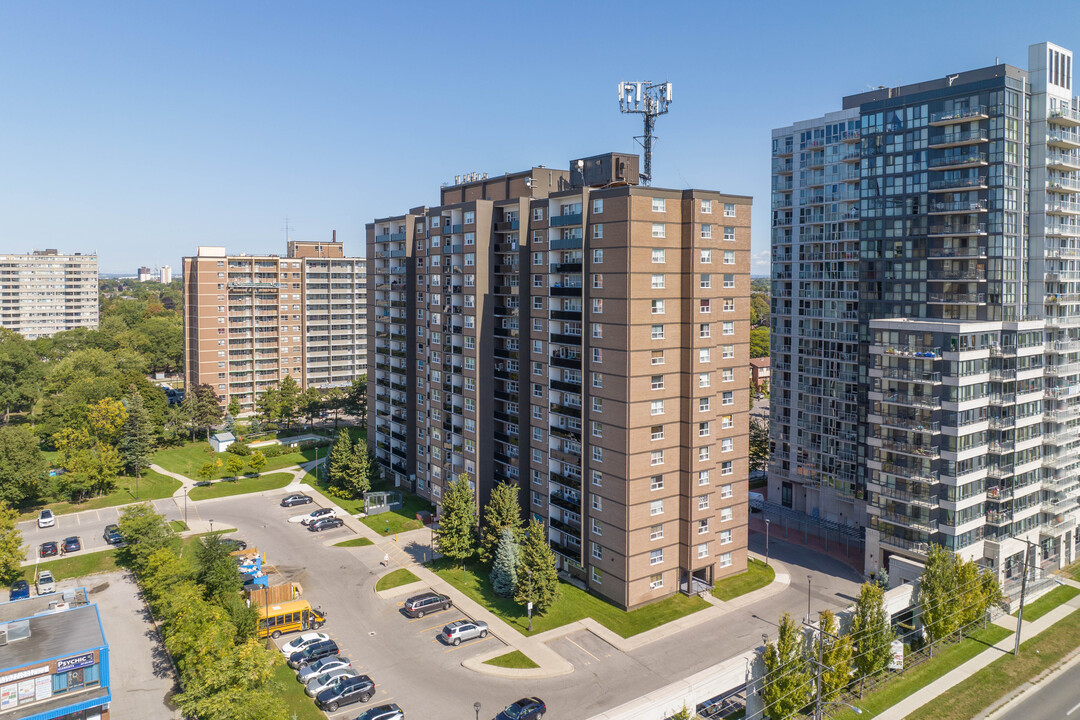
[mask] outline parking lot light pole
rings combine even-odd
[[[769,565],[769,535],[770,521],[766,517],[765,521],[766,531],[765,557],[765,561],[767,568]]]
[[[807,622],[809,622],[811,615],[811,593],[812,579],[812,575],[808,574],[807,576],[808,582],[808,599]]]
[[[479,714],[481,707],[481,703],[478,701],[474,703],[474,708],[476,715],[476,720],[480,719],[479,718]]]
[[[529,591],[527,608],[528,618],[528,631],[533,632],[532,616],[533,602],[533,596],[532,592],[533,588],[532,581],[532,571],[531,568],[528,572],[529,585],[528,587]]]

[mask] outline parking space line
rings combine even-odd
[[[449,610],[442,610],[429,613],[425,613],[425,617],[443,613],[448,613],[451,611]],[[422,618],[412,618],[407,622],[411,623],[424,619]]]
[[[443,627],[446,625],[444,624],[438,624],[440,625],[431,626],[427,628],[425,628],[417,632],[423,632]]]
[[[457,646],[452,646],[445,650],[444,649],[444,653],[451,652],[469,646],[478,644],[485,641],[492,636],[490,634],[484,638],[478,638],[462,644]]]
[[[574,641],[568,636],[565,639],[569,642],[577,647],[598,662],[601,660],[592,653]]]

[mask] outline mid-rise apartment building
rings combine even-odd
[[[369,223],[369,441],[388,478],[438,504],[445,487],[457,475],[468,472],[483,506],[495,482],[517,483],[526,512],[543,521],[562,570],[618,605],[632,608],[680,591],[699,592],[718,579],[746,569],[747,526],[750,198],[699,190],[675,190],[637,186],[637,156],[610,154],[574,161],[569,172],[540,167],[499,177],[479,177],[442,188],[440,203]]]
[[[97,328],[99,315],[98,300],[98,259],[96,254],[63,254],[53,248],[26,254],[0,254],[0,327],[11,329],[29,339],[50,336],[58,332],[78,328]]]
[[[1018,576],[1028,542],[1036,546],[1041,565],[1066,564],[1076,559],[1080,485],[1080,224],[1080,103],[1072,96],[1072,53],[1044,42],[1029,48],[1029,69],[1000,65],[843,98],[843,110],[773,131],[772,306],[772,389],[770,499],[804,513],[866,528],[866,572],[889,566],[892,556],[918,562],[933,542],[982,561],[1005,579]]]
[[[207,384],[214,388],[225,406],[237,399],[244,413],[254,412],[257,396],[290,374],[303,388],[345,386],[366,373],[366,264],[363,258],[345,257],[341,242],[288,241],[286,255],[228,255],[224,247],[199,247],[196,256],[183,258],[185,382]]]

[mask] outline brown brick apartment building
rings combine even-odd
[[[363,258],[345,257],[342,243],[289,241],[286,255],[228,255],[223,247],[199,247],[196,256],[183,258],[185,382],[211,385],[226,406],[235,397],[245,413],[253,411],[256,396],[290,374],[302,387],[344,386],[366,372],[366,264]]]
[[[680,591],[700,591],[721,577],[745,570],[747,535],[750,198],[699,190],[674,190],[638,186],[637,156],[608,154],[572,162],[570,172],[540,167],[495,178],[473,178],[442,189],[440,205],[377,220],[367,226],[369,288],[369,439],[388,477],[438,504],[446,483],[463,471],[475,479],[481,504],[496,481],[515,481],[521,486],[523,507],[545,523],[561,568],[620,606],[632,608]]]

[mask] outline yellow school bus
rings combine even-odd
[[[307,600],[294,600],[259,608],[259,638],[265,638],[269,636],[275,639],[286,633],[298,632],[320,628],[326,621],[325,615],[321,610],[312,608]]]

